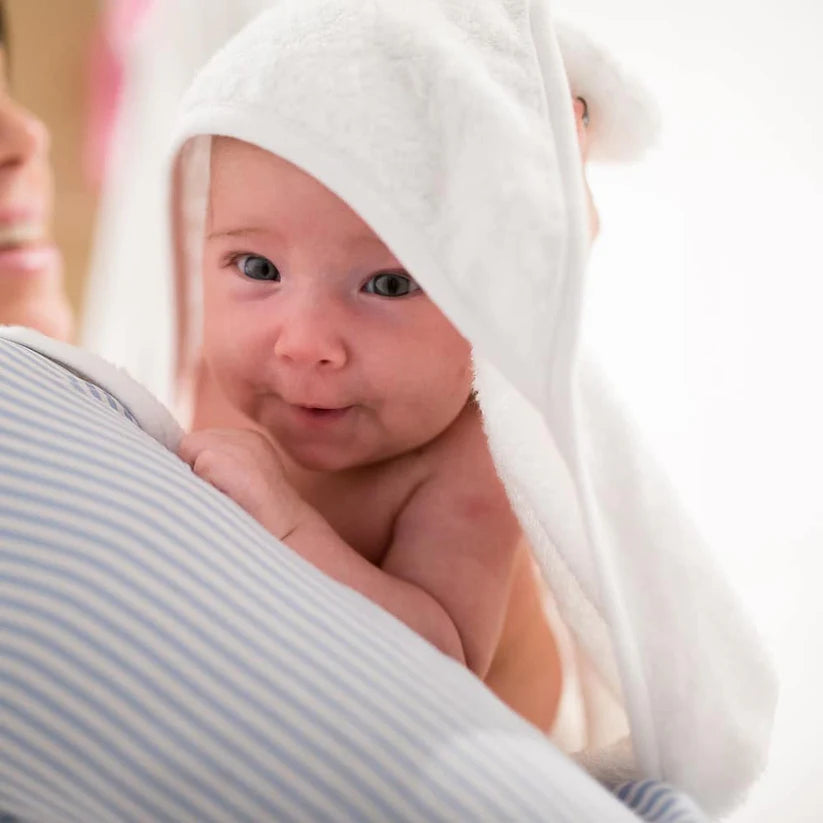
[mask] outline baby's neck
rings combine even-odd
[[[286,477],[290,483],[300,495],[307,499],[311,499],[324,494],[341,484],[350,483],[362,475],[364,470],[360,467],[347,468],[335,471],[315,470],[306,467],[296,462],[273,438],[269,436],[282,462]]]

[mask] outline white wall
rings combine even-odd
[[[785,0],[779,4],[753,0],[556,0],[555,7],[610,46],[656,93],[663,113],[664,131],[659,149],[635,168],[593,169],[591,178],[604,223],[592,277],[591,321],[596,341],[709,538],[714,543],[772,647],[783,684],[770,768],[735,821],[823,821],[823,705],[823,433],[823,91],[823,1]]]

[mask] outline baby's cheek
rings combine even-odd
[[[218,334],[207,335],[204,341],[204,356],[208,371],[216,381],[225,397],[233,404],[241,404],[244,392],[243,387],[249,377],[247,372],[251,358],[248,353],[244,353],[242,342],[235,337]]]
[[[469,352],[467,351],[464,357],[457,367],[455,379],[455,384],[458,388],[458,394],[468,396],[473,389],[474,373],[473,361]]]

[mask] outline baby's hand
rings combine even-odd
[[[191,466],[196,474],[230,497],[280,540],[284,539],[295,529],[305,515],[306,505],[285,477],[282,465],[273,447],[261,434],[250,430],[214,429],[194,432],[185,436],[181,442],[178,452],[179,457]]]

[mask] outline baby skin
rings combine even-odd
[[[491,460],[478,407],[472,397],[471,348],[364,221],[319,182],[281,158],[242,141],[217,137],[213,142],[210,200],[203,260],[204,358],[209,378],[232,411],[220,421],[233,427],[196,430],[183,439],[179,453],[197,474],[235,500],[276,537],[328,575],[368,597],[480,677],[511,707],[546,731],[552,726],[560,691],[560,664],[556,646],[543,612],[541,593],[527,546]]]

